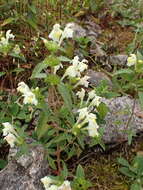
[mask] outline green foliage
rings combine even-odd
[[[93,185],[89,182],[89,181],[85,179],[85,176],[84,171],[81,165],[78,165],[76,172],[76,175],[73,181],[73,185],[72,183],[73,187],[73,189],[76,190],[89,190],[87,189]]]
[[[133,160],[130,165],[128,162],[128,161],[123,158],[118,158],[118,163],[122,165],[124,167],[119,168],[119,171],[124,175],[130,178],[131,180],[131,185],[130,189],[133,190],[141,190],[143,186],[143,167],[142,163],[143,161],[143,157],[138,155],[133,159]]]

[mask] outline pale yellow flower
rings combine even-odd
[[[32,104],[36,106],[38,104],[38,100],[36,98],[35,94],[31,92],[28,92],[23,95],[24,97],[23,103],[26,104]]]
[[[64,181],[62,185],[59,187],[58,186],[58,190],[72,190],[70,184],[70,182],[66,180],[67,181]]]
[[[14,147],[15,143],[17,140],[15,136],[16,135],[14,135],[11,133],[8,134],[8,135],[4,137],[4,138],[10,146],[10,147]]]
[[[49,177],[45,176],[46,177],[41,178],[41,182],[42,182],[45,188],[46,189],[47,189],[51,186],[50,185],[55,181]]]
[[[130,54],[130,55],[127,60],[127,66],[130,66],[128,67],[135,65],[137,62],[137,58],[135,54]]]
[[[81,91],[78,91],[76,94],[82,101],[85,95],[85,91],[82,87]]]
[[[88,78],[89,80],[90,77],[89,76],[85,76],[81,78],[80,78],[79,82],[74,86],[77,87],[79,85],[81,85],[87,88],[89,84]]]
[[[10,132],[11,133],[15,131],[13,127],[9,122],[4,122],[6,123],[2,123],[4,127],[4,129],[2,129],[3,133],[3,136],[7,136]]]
[[[53,40],[55,42],[59,42],[63,32],[60,28],[60,24],[55,24],[53,27],[53,29],[49,35],[49,38]]]
[[[18,83],[18,86],[17,91],[25,94],[26,93],[30,92],[30,88],[23,82],[19,82],[21,83]]]

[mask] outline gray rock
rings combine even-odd
[[[106,80],[108,85],[111,87],[112,87],[112,83],[110,79],[105,73],[101,72],[97,72],[90,69],[90,70],[87,71],[86,75],[90,77],[88,80],[91,85],[96,87],[97,86],[99,85],[101,81]]]
[[[127,61],[128,56],[126,55],[116,55],[112,56],[109,56],[108,60],[109,64],[114,65],[125,66],[125,65]]]
[[[87,29],[85,29],[79,25],[75,23],[67,23],[70,24],[70,28],[73,30],[73,34],[75,38],[85,37],[87,35],[86,30]]]
[[[143,132],[143,113],[140,108],[138,101],[135,102],[135,107],[132,118],[131,116],[132,110],[134,103],[134,99],[131,98],[127,96],[122,96],[124,97],[119,97],[111,99],[103,99],[103,102],[107,105],[110,110],[107,115],[105,119],[106,124],[103,127],[105,128],[105,132],[103,138],[103,139],[105,143],[117,143],[122,142],[127,140],[128,136],[127,132],[128,133],[130,131],[134,134],[138,133]],[[129,124],[126,123],[128,123],[129,121]]]
[[[42,146],[38,145],[33,147],[32,146],[30,147],[29,154],[23,155],[19,157],[16,157],[16,154],[18,150],[15,148],[10,149],[9,158],[9,162],[6,168],[5,168],[1,171],[0,172],[0,189],[3,190],[44,190],[42,183],[40,181],[41,178],[49,174],[50,173],[47,162],[44,157],[44,150]]]

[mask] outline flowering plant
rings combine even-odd
[[[99,128],[101,118],[98,110],[102,104],[102,98],[97,95],[95,89],[89,88],[89,76],[86,76],[85,72],[88,67],[88,60],[84,59],[81,60],[78,56],[74,56],[71,60],[64,55],[64,40],[74,37],[73,36],[72,24],[67,24],[64,30],[61,29],[59,24],[55,24],[49,36],[49,40],[42,38],[43,41],[50,54],[40,63],[33,70],[31,78],[32,80],[39,79],[43,79],[44,85],[47,88],[40,88],[30,89],[26,83],[22,82],[18,83],[17,91],[22,94],[16,102],[22,108],[27,105],[31,113],[30,115],[31,119],[34,114],[38,114],[38,120],[32,135],[32,137],[44,146],[47,154],[46,156],[50,166],[54,169],[60,177],[66,169],[65,162],[75,155],[79,156],[87,143],[86,140],[87,136],[90,136],[89,146],[99,144],[103,147],[101,140],[101,128]],[[12,147],[16,145],[20,145],[19,141],[18,141],[20,134],[15,131],[9,123],[10,127],[6,127],[6,123],[3,123],[4,127],[3,134],[6,140],[10,145]],[[70,185],[68,181],[63,181],[60,184],[54,181],[50,181],[50,178],[44,178],[42,181],[46,189],[64,190],[65,189],[71,190]],[[65,178],[68,178],[66,174]]]

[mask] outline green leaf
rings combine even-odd
[[[49,119],[49,117],[51,114],[50,109],[49,109],[47,104],[43,105],[45,104],[43,102],[42,108],[43,108],[40,114],[40,116],[38,121],[37,130],[36,128],[36,133],[38,137],[39,140],[43,135],[44,137],[45,132],[48,130],[48,126],[47,123]]]
[[[66,165],[64,161],[62,161],[63,165],[63,169],[61,173],[62,179],[65,180],[68,176],[68,170]]]
[[[143,63],[137,63],[136,65],[136,69],[135,67],[137,73],[143,73]]]
[[[119,158],[117,159],[118,163],[124,166],[129,167],[130,167],[130,163],[129,165],[128,161],[121,157],[122,158]]]
[[[135,184],[132,184],[130,190],[141,190],[142,188],[143,187],[139,184],[137,183],[133,183]]]
[[[71,62],[71,59],[68,58],[64,56],[60,56],[59,59],[61,62]]]
[[[52,66],[56,66],[60,64],[60,60],[56,57],[52,55],[48,56],[45,60],[45,63],[49,66],[54,67]]]
[[[97,109],[101,119],[104,119],[109,110],[109,109],[106,104],[102,103],[101,102]]]
[[[15,103],[13,104],[9,107],[10,114],[13,116],[16,116],[17,115],[19,111],[19,107],[18,104]]]
[[[34,19],[30,17],[25,20],[31,27],[37,31],[38,29],[37,23],[36,23],[35,19]]]
[[[0,169],[4,169],[2,168],[6,167],[7,163],[7,161],[2,159],[0,159]]]
[[[52,52],[58,52],[56,51],[60,48],[59,47],[57,43],[52,41],[48,41],[47,39],[41,38],[43,41],[47,49]]]
[[[57,75],[51,74],[50,74],[45,78],[45,82],[50,83],[50,85],[58,85],[60,83],[60,79]]]
[[[122,69],[118,71],[116,71],[113,75],[115,76],[116,75],[129,74],[133,74],[134,72],[130,69]]]
[[[0,77],[5,75],[7,73],[5,72],[0,72]]]
[[[143,110],[143,92],[139,91],[138,93],[140,105],[141,105],[141,109]]]
[[[74,123],[74,118],[72,112],[72,106],[73,108],[72,104],[72,100],[70,92],[66,85],[62,83],[61,82],[58,86],[58,90],[62,97],[64,101],[65,105],[67,108],[72,118],[72,119]]]
[[[10,18],[5,19],[3,23],[2,22],[1,26],[4,26],[11,23],[16,20],[16,19],[12,17],[8,17]]]
[[[139,60],[143,60],[143,56],[138,50],[137,52],[137,59]]]
[[[123,167],[119,168],[119,171],[126,176],[133,178],[136,178],[136,175],[131,171],[127,168],[126,167]]]
[[[76,172],[76,177],[79,178],[85,178],[84,170],[83,169],[81,165],[78,165]]]
[[[31,79],[36,78],[45,78],[47,75],[43,73],[42,74],[40,73],[42,70],[47,68],[49,66],[45,63],[45,59],[44,61],[37,64],[34,69],[31,76]]]
[[[53,158],[48,155],[47,160],[48,158],[48,162],[51,168],[53,168],[55,171],[57,169],[55,164],[55,160],[51,159]]]

